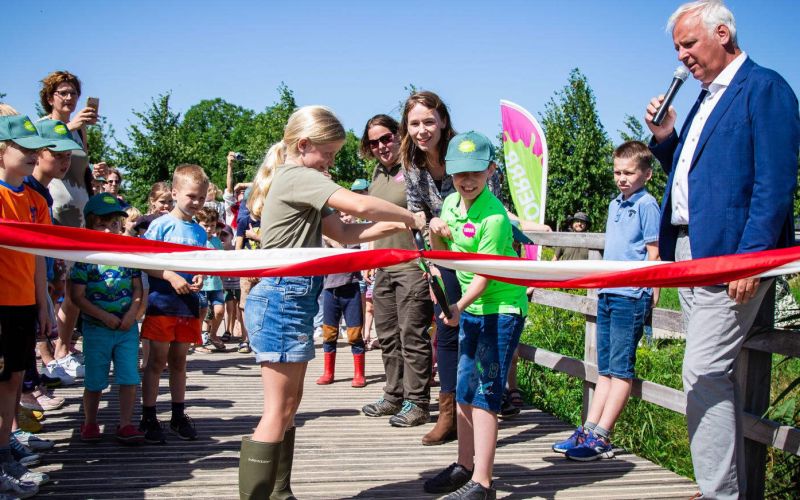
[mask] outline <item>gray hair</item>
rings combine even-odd
[[[706,26],[710,35],[719,25],[725,25],[728,29],[730,33],[732,42],[734,46],[738,46],[737,41],[735,20],[733,14],[724,4],[722,0],[698,0],[681,5],[670,17],[667,23],[667,32],[671,34],[678,19],[688,13],[693,13],[699,16],[702,21]]]

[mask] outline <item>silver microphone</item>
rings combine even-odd
[[[658,109],[652,121],[654,125],[659,126],[663,121],[673,100],[682,84],[683,84],[689,75],[688,71],[684,65],[679,65],[674,73],[672,82],[665,95],[664,101]]]

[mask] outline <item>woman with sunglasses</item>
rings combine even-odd
[[[122,181],[122,174],[117,168],[109,168],[104,185],[104,191],[113,195],[119,202],[123,209],[126,209],[130,206],[119,193]]]
[[[427,284],[418,266],[412,262],[375,270],[373,297],[375,328],[381,348],[386,378],[384,393],[380,399],[363,407],[363,414],[372,417],[390,416],[390,425],[405,427],[427,423],[429,419],[428,411],[431,358],[431,344],[428,332],[433,311]],[[361,138],[360,153],[365,158],[373,158],[378,161],[369,190],[369,195],[389,201],[403,208],[407,207],[405,172],[399,161],[400,140],[397,120],[380,113],[368,120]],[[372,242],[373,248],[395,248],[412,249],[416,248],[408,233],[404,232]]]

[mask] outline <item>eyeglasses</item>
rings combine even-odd
[[[376,139],[372,140],[368,140],[368,144],[371,149],[377,148],[379,144],[387,145],[392,143],[394,139],[393,133],[388,133]]]
[[[119,180],[106,180],[105,183],[108,184],[112,184],[116,185],[121,183],[120,182]]]
[[[75,91],[61,90],[56,90],[53,95],[57,95],[62,98],[73,97],[77,97],[78,95],[79,94]]]

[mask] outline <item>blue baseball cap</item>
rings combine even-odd
[[[447,174],[452,175],[459,173],[472,172],[479,172],[487,169],[491,163],[495,160],[494,148],[490,140],[482,134],[472,131],[455,135],[449,142],[445,159]]]
[[[91,214],[100,216],[111,215],[117,215],[127,217],[127,212],[125,212],[118,200],[115,196],[109,193],[102,193],[93,196],[88,200],[83,210],[84,216],[85,217]]]
[[[11,141],[24,148],[34,150],[54,146],[54,142],[46,139],[40,136],[31,120],[26,115],[12,115],[8,116],[0,116],[0,141]]]
[[[352,184],[350,188],[351,191],[360,191],[367,190],[369,186],[369,184],[367,180],[358,178]]]
[[[34,124],[37,131],[42,138],[53,143],[53,145],[46,148],[52,151],[59,152],[77,150],[83,150],[82,146],[72,139],[69,133],[67,126],[62,121],[50,119],[45,119]]]

